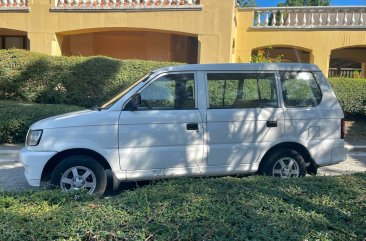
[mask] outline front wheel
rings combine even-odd
[[[63,160],[57,165],[52,174],[50,182],[52,186],[59,186],[62,190],[67,191],[71,191],[83,189],[86,189],[89,194],[102,195],[105,191],[107,183],[107,178],[104,169],[101,164],[94,159],[88,156],[81,155],[77,155],[68,157]]]
[[[265,160],[260,172],[265,175],[283,178],[292,178],[301,177],[306,175],[306,165],[304,160],[302,156],[297,152],[291,149],[282,149],[270,155],[267,160]]]

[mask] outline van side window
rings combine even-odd
[[[275,75],[272,73],[265,74],[259,73],[208,73],[207,78],[208,82],[209,108],[253,108],[274,107],[278,107],[278,100],[277,96]]]
[[[165,75],[157,79],[147,87],[141,91],[141,97],[142,103],[138,110],[150,109],[159,110],[188,109],[195,109],[195,85],[194,74],[173,74]]]
[[[281,72],[281,79],[282,87],[284,102],[287,107],[314,107],[320,104],[322,98],[322,94],[319,86],[314,77],[312,73],[308,72]]]

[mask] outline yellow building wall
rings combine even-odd
[[[200,63],[230,62],[232,59],[232,40],[233,36],[232,29],[235,10],[235,0],[200,0],[204,10],[180,11],[163,11],[119,12],[53,12],[49,9],[55,6],[55,0],[29,0],[30,13],[0,13],[0,28],[19,30],[27,32],[30,43],[30,50],[53,55],[60,55],[62,52],[62,47],[64,36],[99,31],[121,31],[128,30],[165,32],[191,36],[197,36],[199,43],[199,54],[198,58]],[[159,40],[166,42],[163,38]],[[79,51],[85,51],[84,48]]]
[[[251,27],[253,23],[254,13],[252,10],[247,10],[243,9],[238,12],[238,26],[236,38],[236,44],[235,57],[239,58],[243,61],[248,61],[253,49],[261,48],[271,46],[292,47],[296,47],[310,52],[310,63],[318,65],[324,74],[328,75],[330,56],[332,50],[347,47],[362,46],[366,47],[366,31],[352,30],[290,30],[252,29]]]
[[[268,47],[293,47],[310,52],[310,62],[318,65],[324,73],[328,73],[331,51],[335,49],[357,46],[366,46],[366,31],[358,30],[309,30],[299,29],[293,30],[255,29],[251,28],[255,12],[251,9],[236,9],[236,0],[201,0],[202,10],[147,11],[129,12],[122,11],[116,12],[60,12],[50,11],[55,5],[55,0],[29,0],[30,12],[26,13],[11,12],[7,13],[0,13],[0,34],[15,30],[26,32],[29,40],[29,50],[52,55],[89,55],[106,53],[113,57],[123,58],[126,56],[145,59],[163,60],[170,59],[185,59],[187,54],[175,45],[185,45],[190,47],[187,39],[179,39],[179,36],[190,36],[198,38],[198,63],[207,63],[235,62],[239,59],[244,62],[248,61],[253,49]],[[129,36],[124,36],[120,33],[125,33]],[[119,48],[123,45],[129,48]],[[178,36],[173,42],[174,36]],[[140,38],[144,34],[145,38]]]

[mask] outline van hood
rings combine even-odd
[[[83,110],[81,111],[73,112],[65,114],[55,116],[44,119],[39,121],[35,123],[30,127],[32,130],[39,129],[49,129],[70,127],[89,126],[113,125],[118,123],[118,118],[119,112],[115,111],[103,110]],[[110,115],[113,114],[113,116]]]

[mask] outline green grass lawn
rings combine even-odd
[[[343,240],[363,240],[366,236],[366,173],[333,177],[310,177],[286,180],[257,176],[238,178],[231,177],[199,179],[181,179],[158,182],[131,190],[122,192],[113,197],[96,198],[85,195],[65,194],[58,191],[40,191],[12,193],[0,192],[0,240],[16,240]]]

